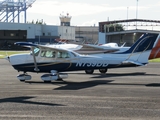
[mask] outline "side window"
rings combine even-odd
[[[64,55],[65,58],[70,58],[70,56],[68,52],[65,52]]]
[[[51,58],[52,56],[52,51],[46,51],[45,56],[46,57]]]
[[[41,52],[41,57],[45,57],[45,51],[43,49]]]
[[[54,58],[56,57],[56,52],[55,51],[47,50],[42,50],[41,53],[41,57]]]
[[[57,58],[62,58],[62,52],[57,52]]]
[[[70,58],[70,54],[69,56],[68,52],[58,52],[57,54],[57,58]]]
[[[56,56],[56,52],[54,51],[52,51],[52,58],[55,58]]]

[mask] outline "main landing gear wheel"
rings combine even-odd
[[[51,81],[44,81],[44,83],[51,83]]]
[[[85,70],[85,73],[88,74],[93,74],[94,70],[95,69],[91,69],[89,70]]]
[[[99,72],[104,74],[105,73],[106,73],[108,69],[99,69]]]
[[[20,82],[25,82],[25,80],[24,79],[20,79]]]

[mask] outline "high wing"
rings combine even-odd
[[[15,45],[27,47],[33,48],[31,47],[37,47],[41,49],[49,49],[57,51],[67,51],[65,52],[70,51],[71,51],[71,50],[60,47],[56,47],[44,45],[34,44],[26,42],[16,42]]]
[[[119,49],[120,48],[116,48],[104,46],[95,45],[89,44],[84,44],[83,46],[96,49],[103,50],[107,50],[111,51],[109,50],[114,51],[118,51]]]
[[[81,49],[83,46],[82,45],[74,44],[50,44],[52,45],[47,45],[45,46],[56,48],[61,48],[71,50],[75,50],[73,51]]]

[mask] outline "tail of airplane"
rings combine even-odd
[[[124,52],[120,53],[121,54],[128,54],[128,56],[126,60],[122,62],[125,63],[130,63],[138,65],[143,65],[147,63],[148,63],[148,59],[152,49],[154,45],[158,40],[157,36],[159,35],[157,34],[149,33],[145,33],[147,34],[144,34],[132,45],[130,49]]]
[[[151,59],[160,58],[160,33],[157,39],[159,40],[156,42],[155,43],[154,48],[153,48],[149,57],[149,61]]]

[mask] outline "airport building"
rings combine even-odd
[[[12,23],[0,22],[0,49],[14,49],[14,47],[13,47],[15,42],[22,41],[35,43],[42,44],[50,43],[54,43],[56,39],[60,39],[75,40],[75,27],[69,26],[57,26],[49,25],[37,24],[19,23]]]
[[[84,43],[97,44],[98,42],[98,33],[99,27],[95,26],[78,26],[76,27],[75,28],[75,33],[76,37],[75,35],[75,40],[78,42]]]
[[[15,42],[22,41],[35,43],[40,44],[54,43],[58,40],[64,41],[68,41],[84,43],[97,44],[103,44],[111,42],[115,42],[121,45],[126,42],[126,46],[130,46],[144,33],[160,33],[160,31],[158,30],[150,29],[152,30],[142,29],[136,29],[134,23],[133,25],[130,23],[135,22],[141,22],[141,26],[138,23],[138,27],[144,26],[151,27],[151,28],[160,26],[160,21],[154,20],[140,20],[142,19],[135,20],[137,19],[119,21],[113,21],[99,22],[99,27],[95,26],[70,26],[70,19],[72,17],[66,16],[60,16],[60,22],[61,26],[53,25],[40,24],[24,23],[3,22],[0,22],[0,49],[17,49],[17,47],[13,45]],[[131,27],[132,25],[132,29],[125,29],[120,31],[116,29],[111,31],[110,31],[109,27],[113,24],[119,24],[119,23],[123,25],[123,21],[126,23],[127,21],[127,27]],[[64,17],[65,19],[62,18]],[[145,24],[143,23],[146,22]]]

